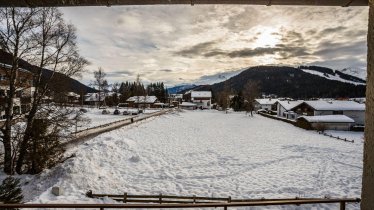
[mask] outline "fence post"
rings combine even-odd
[[[123,202],[126,203],[127,203],[127,193],[124,193],[124,198]]]
[[[344,201],[340,202],[340,210],[345,210],[346,208],[345,207],[346,205]]]
[[[159,199],[159,203],[162,204],[162,194],[160,192]]]

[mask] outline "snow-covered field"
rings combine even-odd
[[[119,115],[114,115],[113,113],[115,109],[116,108],[109,108],[106,110],[110,111],[110,114],[102,114],[103,109],[91,108],[86,108],[87,112],[83,115],[91,121],[88,123],[83,123],[79,126],[78,130],[81,130],[101,125],[106,124],[125,119],[129,118],[134,116],[124,115],[122,114],[124,110],[129,111],[135,111],[138,109],[130,108],[129,109],[125,108],[120,109],[118,110],[122,113]],[[152,113],[162,110],[160,109],[145,109],[144,114]]]
[[[112,202],[108,199],[103,201],[85,198],[86,191],[91,190],[95,193],[161,194],[212,196],[231,196],[235,198],[287,198],[299,196],[308,197],[360,197],[361,183],[363,142],[349,143],[321,135],[316,132],[303,130],[286,123],[256,115],[252,118],[241,113],[226,114],[216,111],[185,111],[160,116],[135,125],[126,127],[103,134],[83,144],[69,150],[66,155],[76,154],[76,157],[69,159],[60,165],[37,176],[23,176],[25,199],[32,202],[53,203]],[[338,205],[305,205],[307,206],[261,207],[251,209],[338,209]],[[51,186],[61,186],[65,191],[63,196],[56,197],[51,194]],[[348,204],[347,209],[359,209],[359,205]]]

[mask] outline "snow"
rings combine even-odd
[[[157,101],[157,97],[155,96],[134,96],[127,99],[128,102],[133,101],[136,103],[155,103],[153,102]]]
[[[353,140],[356,142],[362,142],[363,144],[364,138],[364,132],[345,131],[334,130],[328,130],[324,131],[325,134],[332,135],[334,137],[338,137],[342,139]]]
[[[194,98],[204,97],[205,98],[211,98],[212,96],[212,95],[211,91],[192,91],[191,93],[191,97]]]
[[[213,84],[225,81],[239,74],[245,70],[249,68],[247,66],[246,68],[230,70],[225,70],[227,71],[220,72],[210,75],[206,75],[202,76],[198,79],[192,82],[197,85],[202,85]]]
[[[285,110],[289,110],[301,104],[302,103],[304,102],[300,100],[295,101],[291,101],[287,100],[288,101],[279,101],[279,103]]]
[[[351,118],[348,117],[344,115],[322,115],[318,116],[302,116],[298,118],[304,118],[306,121],[314,123],[322,122],[323,123],[354,123],[355,121]]]
[[[88,113],[84,113],[84,117],[88,118],[91,121],[88,123],[86,123],[82,125],[78,128],[78,130],[82,130],[110,123],[121,120],[127,119],[132,117],[134,116],[124,115],[122,114],[124,110],[131,112],[131,111],[135,111],[138,109],[134,108],[127,108],[117,109],[122,113],[119,115],[114,115],[113,113],[115,109],[116,108],[111,108],[105,109],[111,112],[109,113],[111,114],[102,114],[103,109],[91,108],[92,109],[86,108],[87,112]],[[160,111],[160,109],[145,109],[144,114],[154,113],[155,112]]]
[[[38,203],[89,203],[114,202],[109,199],[99,200],[86,198],[85,192],[92,189],[94,193],[164,194],[210,196],[231,196],[235,198],[287,198],[299,196],[308,197],[360,197],[361,186],[363,141],[351,143],[336,140],[313,131],[308,131],[295,127],[290,124],[256,115],[252,118],[242,113],[228,113],[213,111],[184,111],[149,119],[144,123],[139,123],[100,135],[85,143],[68,150],[65,156],[77,155],[54,168],[36,176],[22,176],[26,201]],[[251,208],[256,209],[338,209],[337,205],[317,205]],[[56,197],[51,194],[52,186],[61,186],[66,193],[62,196]],[[347,209],[359,209],[359,204],[348,204]]]
[[[264,105],[272,105],[279,101],[278,99],[272,99],[268,98],[270,99],[255,99],[255,102],[256,100],[259,104]]]
[[[341,70],[340,71],[346,74],[348,74],[359,78],[365,80],[367,80],[367,74],[366,67],[359,68],[355,68],[349,67],[350,68],[345,68]]]
[[[194,103],[188,102],[182,102],[180,105],[180,106],[185,107],[193,107],[198,106]]]
[[[89,93],[85,95],[85,101],[88,102],[94,102],[99,101],[99,93]],[[100,101],[104,101],[105,97],[105,94],[104,93],[100,93]]]
[[[342,78],[338,75],[334,75],[328,74],[328,76],[327,76],[323,73],[318,71],[306,69],[300,69],[303,71],[307,73],[319,76],[327,79],[332,80],[348,83],[350,83],[356,85],[365,85],[365,83],[350,81],[352,80],[347,80]]]
[[[333,111],[364,111],[365,109],[365,104],[361,104],[354,101],[343,101],[333,100],[329,101],[320,100],[316,101],[305,101],[306,105],[307,104],[316,110],[324,111],[328,110],[327,111],[335,110]]]

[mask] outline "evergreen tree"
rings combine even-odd
[[[23,199],[22,190],[20,186],[20,182],[19,179],[15,178],[11,177],[13,176],[9,176],[3,180],[1,185],[0,186],[0,202],[5,203],[20,203],[22,200]]]

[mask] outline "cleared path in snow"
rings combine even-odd
[[[362,155],[363,145],[361,140],[354,144],[335,140],[331,138],[298,128],[286,123],[256,115],[252,118],[240,113],[226,114],[214,111],[186,111],[186,112],[163,115],[148,122],[139,125],[129,126],[106,133],[72,149],[67,154],[76,153],[77,157],[68,160],[60,166],[42,174],[38,178],[29,180],[30,184],[23,189],[36,195],[42,194],[38,197],[28,196],[36,202],[99,202],[85,198],[87,189],[97,193],[110,193],[121,194],[125,192],[133,194],[164,194],[191,195],[242,198],[280,198],[300,196],[311,197],[360,197],[362,168]],[[56,185],[62,186],[65,191],[65,196],[55,197],[50,194],[50,187]],[[358,209],[358,205],[348,205],[349,209]],[[304,209],[300,207],[288,207],[283,209]],[[336,208],[339,206],[329,206],[325,207],[320,209]],[[39,183],[42,179],[49,182]]]

